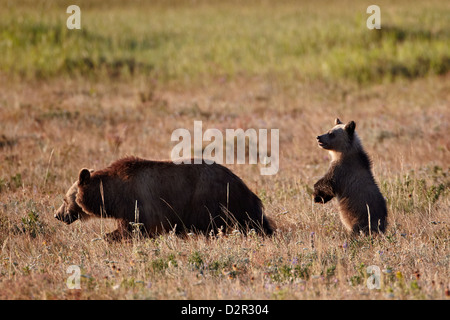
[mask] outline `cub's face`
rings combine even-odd
[[[54,215],[55,218],[68,224],[70,224],[75,221],[79,219],[87,218],[89,215],[85,213],[82,209],[76,202],[76,197],[78,190],[78,180],[71,187],[66,194],[63,203]]]
[[[353,139],[355,128],[355,122],[351,121],[347,124],[343,124],[338,118],[335,121],[335,126],[326,133],[322,135],[316,137],[319,146],[322,148],[330,151],[341,152],[348,150],[351,145]]]

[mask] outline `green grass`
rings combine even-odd
[[[450,4],[441,1],[423,2],[380,2],[382,30],[370,30],[366,29],[366,4],[353,1],[319,1],[313,5],[305,1],[279,1],[275,2],[253,1],[238,5],[232,2],[202,1],[194,3],[183,1],[132,2],[125,6],[119,2],[93,3],[78,1],[81,11],[81,30],[67,30],[66,25],[66,1],[41,1],[36,5],[20,1],[14,5],[3,3],[0,15],[1,49],[0,71],[28,78],[46,78],[55,76],[124,77],[139,75],[164,81],[187,82],[220,77],[250,76],[273,76],[283,79],[349,79],[360,83],[390,81],[399,77],[414,78],[434,74],[445,74],[450,68],[450,55],[448,48],[450,37]]]
[[[449,72],[450,2],[377,1],[382,13],[382,30],[366,29],[367,3],[359,1],[275,1],[180,1],[76,1],[82,12],[82,30],[66,30],[66,1],[0,1],[0,299],[432,299],[449,299],[450,183],[448,124],[450,120],[448,93],[450,89]],[[112,220],[98,219],[66,225],[52,217],[82,167],[100,169],[126,154],[152,159],[167,159],[172,151],[171,133],[178,128],[192,129],[194,120],[202,120],[205,128],[280,128],[280,170],[275,176],[261,176],[256,165],[228,165],[263,201],[266,214],[277,223],[278,231],[270,238],[235,233],[178,237],[171,233],[150,239],[135,235],[129,242],[109,243],[99,239],[117,227]],[[338,115],[343,121],[356,120],[359,135],[373,162],[374,175],[387,202],[390,222],[386,233],[377,237],[349,237],[340,221],[336,199],[323,206],[311,202],[311,188],[330,166],[326,152],[317,147],[315,137],[329,129]],[[71,264],[81,267],[81,289],[71,290],[66,285]],[[368,289],[368,266],[381,268],[381,289]]]

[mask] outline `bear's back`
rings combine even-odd
[[[128,207],[131,200],[137,203],[139,210],[139,221],[145,225],[148,232],[152,233],[162,229],[167,230],[173,229],[175,225],[182,230],[194,228],[199,231],[206,231],[224,224],[231,224],[235,222],[245,225],[249,219],[259,222],[263,221],[262,204],[260,200],[245,184],[242,180],[225,167],[218,164],[208,164],[204,162],[200,164],[175,164],[169,161],[158,161],[146,160],[134,157],[129,157],[117,161],[105,169],[94,173],[97,176],[109,176],[116,185],[118,180],[122,185],[122,189],[127,189],[125,194],[133,199],[127,199]],[[127,210],[127,220],[134,221],[134,210]]]

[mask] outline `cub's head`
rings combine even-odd
[[[65,195],[63,203],[57,211],[55,212],[54,217],[59,220],[69,224],[79,219],[83,220],[89,218],[91,215],[87,213],[82,209],[77,201],[77,194],[78,196],[80,186],[82,186],[80,183],[81,179],[85,179],[88,173],[90,177],[90,173],[94,171],[93,170],[84,169],[80,171],[80,176],[79,180],[74,183],[69,189]]]
[[[342,152],[346,152],[352,148],[356,135],[355,129],[356,125],[354,121],[351,121],[344,125],[337,117],[335,121],[335,126],[326,133],[316,137],[319,146],[324,149],[331,151],[342,153]]]

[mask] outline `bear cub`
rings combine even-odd
[[[335,121],[335,126],[326,133],[316,137],[319,147],[329,151],[331,158],[331,162],[328,171],[320,180],[315,183],[313,196],[316,203],[326,203],[334,197],[338,199],[341,220],[345,227],[354,235],[361,233],[367,234],[375,232],[384,232],[387,226],[387,209],[385,200],[374,179],[371,168],[371,161],[365,151],[355,130],[356,125],[353,120],[344,125],[337,117]]]
[[[243,181],[228,169],[218,164],[175,164],[169,161],[154,161],[131,157],[118,160],[105,169],[95,171],[86,169],[80,171],[78,180],[69,189],[60,208],[55,213],[55,218],[69,224],[79,219],[84,220],[91,217],[106,217],[115,218],[118,222],[118,229],[106,236],[107,240],[118,240],[129,237],[132,232],[132,222],[142,223],[145,235],[153,236],[173,230],[177,233],[199,232],[204,233],[215,232],[221,228],[227,229],[237,227],[245,232],[252,229],[261,234],[268,235],[274,233],[269,221],[263,213],[262,201],[247,187]],[[140,221],[135,221],[138,211]]]

